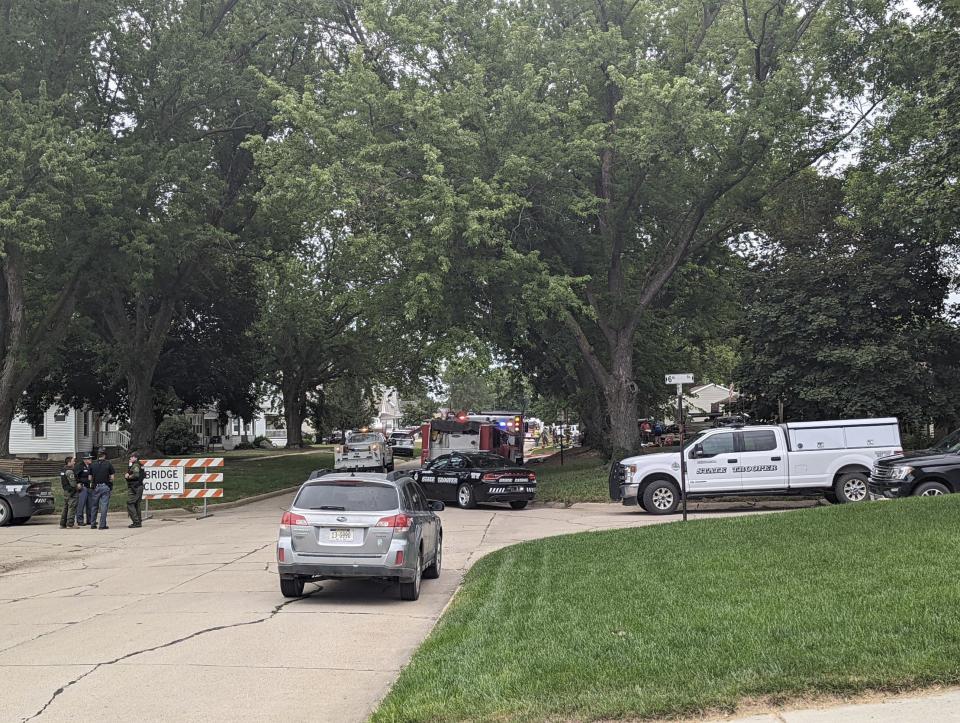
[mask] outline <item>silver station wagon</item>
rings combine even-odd
[[[277,559],[281,593],[288,598],[302,596],[305,582],[329,579],[385,578],[399,582],[400,595],[403,600],[418,600],[422,578],[439,578],[442,561],[442,525],[436,512],[444,509],[443,502],[428,500],[419,484],[401,471],[387,474],[335,472],[314,474],[298,491],[290,508],[282,517],[278,538]]]

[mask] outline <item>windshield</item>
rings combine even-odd
[[[303,487],[293,506],[302,509],[345,511],[378,511],[391,510],[399,507],[398,493],[395,487],[376,483],[356,480],[331,480],[307,485]]]
[[[949,453],[960,453],[960,429],[958,429],[936,444],[933,449]]]
[[[366,433],[364,434],[355,434],[350,436],[348,440],[348,444],[368,444],[378,442],[378,435],[373,433]]]
[[[504,457],[494,454],[476,454],[467,456],[473,468],[497,468],[506,466],[510,463]]]

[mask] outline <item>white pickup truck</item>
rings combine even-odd
[[[335,470],[363,470],[379,472],[391,472],[394,468],[394,457],[392,449],[383,434],[376,432],[351,433],[347,438],[346,444],[335,447],[335,455],[334,466]]]
[[[894,418],[881,418],[708,429],[686,442],[683,451],[686,467],[687,498],[758,495],[773,496],[822,493],[832,502],[857,502],[868,498],[868,480],[875,460],[902,452],[898,420]],[[675,511],[681,499],[680,467],[681,453],[642,454],[622,460],[615,469],[611,492],[618,495],[624,505],[637,505],[652,514],[668,514]]]

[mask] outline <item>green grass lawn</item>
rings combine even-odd
[[[745,699],[783,702],[795,698],[960,683],[960,500],[960,496],[843,506],[557,537],[505,548],[479,561],[466,576],[464,587],[376,713],[373,721],[546,720],[590,720],[694,715],[706,711],[731,712]]]
[[[598,455],[589,451],[578,448],[575,453],[565,452],[563,466],[559,461],[559,454],[542,463],[529,464],[528,467],[536,473],[538,481],[537,502],[559,502],[569,504],[577,502],[609,502],[608,479],[609,464]]]
[[[210,483],[208,487],[220,487],[224,489],[224,497],[208,499],[209,504],[228,502],[296,485],[304,481],[312,470],[320,468],[333,468],[333,454],[328,448],[321,448],[306,454],[282,453],[278,450],[271,450],[281,455],[268,459],[260,459],[265,455],[249,454],[267,450],[239,450],[225,455],[213,453],[209,456],[225,456],[225,465],[221,468],[210,468],[210,472],[223,471],[224,483]],[[117,473],[109,510],[125,510],[127,493],[123,472],[126,468],[126,460],[112,460]],[[151,510],[181,507],[192,508],[202,504],[202,500],[192,499],[152,500],[149,505]],[[58,515],[63,506],[62,491],[59,481],[55,480],[53,484]],[[188,485],[193,488],[199,485]]]

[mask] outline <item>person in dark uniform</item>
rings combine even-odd
[[[92,524],[94,515],[92,507],[92,491],[90,471],[90,464],[92,457],[91,453],[86,453],[82,460],[77,459],[74,471],[78,485],[78,491],[76,517],[77,524],[81,526]]]
[[[64,467],[59,474],[64,496],[64,503],[59,526],[62,529],[74,527],[77,514],[78,484],[73,467],[74,461],[74,457],[67,457],[64,461]]]
[[[115,471],[113,465],[107,458],[106,449],[100,448],[97,459],[91,466],[91,476],[93,488],[93,505],[94,517],[91,523],[91,529],[97,529],[97,517],[99,512],[99,530],[108,529],[107,522],[107,515],[110,497],[112,493]]]
[[[128,487],[128,495],[127,510],[131,520],[130,528],[138,528],[142,526],[142,520],[140,506],[143,497],[144,487],[145,471],[138,454],[135,452],[130,454],[128,470],[125,475]]]

